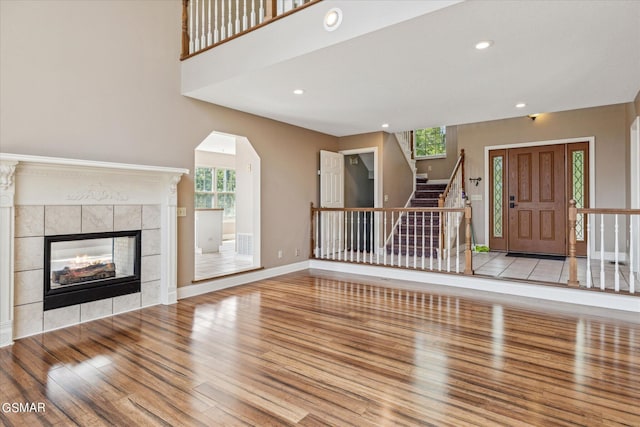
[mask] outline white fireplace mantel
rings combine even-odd
[[[0,347],[12,344],[14,337],[14,277],[16,261],[15,240],[15,206],[25,206],[152,205],[160,207],[160,233],[161,237],[160,274],[160,303],[171,304],[177,302],[177,185],[183,175],[189,173],[188,169],[36,156],[4,153],[0,153]]]

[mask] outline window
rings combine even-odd
[[[222,168],[196,167],[195,182],[195,208],[224,208],[224,218],[235,218],[235,197],[236,181],[235,170]]]
[[[441,158],[446,157],[446,130],[445,126],[414,130],[414,142],[415,158]]]

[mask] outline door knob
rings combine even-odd
[[[510,202],[509,205],[510,208],[513,208],[519,206],[513,202]]]

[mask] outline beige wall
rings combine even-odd
[[[534,121],[524,117],[463,125],[458,127],[458,149],[465,149],[466,159],[466,177],[482,176],[483,179],[478,187],[467,186],[467,194],[484,198],[484,188],[488,181],[484,169],[484,149],[489,146],[586,137],[595,137],[595,174],[596,178],[595,199],[595,207],[624,208],[627,203],[626,199],[627,173],[628,162],[626,157],[628,128],[626,124],[626,114],[627,104],[614,105],[562,112],[543,114]],[[472,201],[473,211],[473,224],[477,242],[486,244],[485,227],[485,201]]]
[[[383,194],[386,199],[383,203],[384,207],[404,207],[412,196],[413,190],[413,173],[401,149],[395,136],[387,133],[383,133]]]
[[[309,202],[317,202],[318,149],[337,150],[337,138],[183,97],[180,93],[180,67],[181,1],[97,0],[92,1],[34,0],[30,1],[0,1],[0,151],[14,153],[176,167],[194,169],[194,149],[214,130],[248,137],[261,159],[262,266],[272,267],[308,259]],[[183,178],[179,186],[178,204],[188,208],[187,217],[178,219],[178,286],[190,284],[193,277],[193,180],[191,175]],[[277,259],[278,249],[283,250],[283,258]],[[295,257],[295,249],[301,249],[301,256]]]
[[[429,179],[434,180],[449,179],[457,162],[458,157],[457,126],[446,126],[446,158],[439,159],[419,160],[416,161],[417,172],[420,174],[424,173],[428,174]]]

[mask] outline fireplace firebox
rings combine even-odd
[[[141,259],[141,230],[126,231],[45,236],[44,245],[44,310],[48,310],[139,292],[141,285],[140,275]]]

